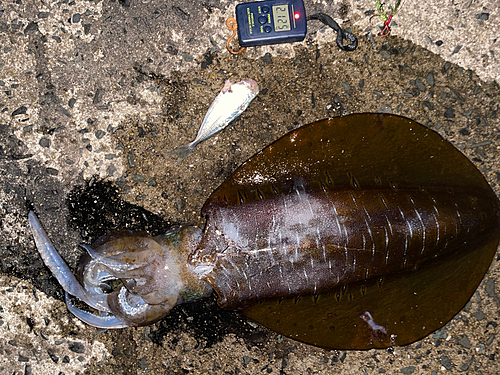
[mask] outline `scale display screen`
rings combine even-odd
[[[246,47],[302,41],[305,37],[307,31],[305,10],[303,0],[264,0],[238,4],[236,7],[236,18],[239,43],[242,47]]]
[[[284,31],[291,31],[291,26],[289,12],[289,5],[272,5],[274,20],[274,27],[277,32]]]

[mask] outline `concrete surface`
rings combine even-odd
[[[405,115],[436,130],[461,150],[483,173],[496,192],[500,192],[499,41],[498,3],[473,1],[443,3],[406,0],[396,18],[391,37],[378,37],[369,22],[374,5],[364,0],[348,2],[306,1],[306,12],[325,11],[357,35],[361,45],[352,54],[339,51],[332,39],[332,32],[311,21],[305,42],[252,49],[235,58],[225,51],[225,19],[235,11],[231,1],[83,1],[0,1],[0,171],[2,175],[0,206],[0,374],[82,373],[91,374],[189,373],[194,374],[303,374],[450,373],[495,374],[499,372],[498,286],[500,281],[499,254],[470,303],[447,326],[417,343],[387,351],[327,351],[286,339],[234,313],[219,310],[213,299],[175,309],[169,317],[151,327],[104,332],[82,325],[67,312],[60,287],[40,261],[26,224],[27,207],[34,207],[54,242],[72,268],[82,253],[76,246],[118,228],[139,228],[159,233],[173,223],[193,223],[202,226],[201,207],[212,191],[243,161],[291,129],[322,118],[356,112],[390,112]],[[243,115],[219,135],[202,144],[177,168],[166,152],[193,139],[206,110],[226,79],[252,78],[258,80],[262,92]]]

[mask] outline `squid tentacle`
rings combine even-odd
[[[94,309],[105,312],[111,312],[107,303],[105,294],[89,294],[78,281],[67,264],[62,258],[55,248],[34,212],[30,211],[28,215],[29,222],[36,246],[45,264],[50,270],[59,283],[67,293],[76,297]]]
[[[106,269],[98,264],[95,260],[91,260],[87,265],[88,269],[84,276],[79,279],[86,292],[92,294],[101,294],[105,291],[109,292],[113,288],[106,282],[111,281],[118,279]]]
[[[77,278],[73,273],[54,247],[33,211],[28,213],[29,221],[37,248],[44,262],[66,292],[66,303],[69,311],[79,319],[92,326],[108,329],[152,324],[166,315],[176,304],[193,301],[211,295],[212,289],[209,284],[198,279],[187,265],[187,256],[200,242],[201,232],[194,227],[180,228],[167,232],[164,236],[153,237],[146,233],[139,232],[119,233],[99,239],[94,246],[80,245],[87,253],[81,259]],[[99,312],[93,313],[80,309],[73,305],[70,294]],[[116,289],[111,287],[107,281],[119,280],[123,286]]]
[[[115,316],[111,314],[100,316],[94,314],[78,308],[74,306],[68,293],[69,292],[65,292],[65,299],[68,310],[75,316],[79,319],[86,323],[90,325],[98,328],[111,329],[116,329],[125,328],[129,326],[124,323]]]
[[[109,269],[115,272],[122,272],[134,270],[142,267],[146,265],[146,262],[140,262],[136,261],[132,264],[128,264],[119,259],[115,259],[112,257],[119,257],[121,254],[103,256],[100,254],[90,246],[85,244],[80,244],[79,246],[86,250],[91,257],[96,261],[101,263]]]

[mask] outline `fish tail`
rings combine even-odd
[[[179,165],[194,149],[196,145],[193,141],[184,145],[178,147],[170,151],[169,154],[175,155],[177,157],[176,164],[177,165]]]

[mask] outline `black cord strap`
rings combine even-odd
[[[337,32],[336,42],[339,48],[345,51],[354,51],[358,45],[358,41],[357,37],[353,34],[342,30],[338,23],[325,13],[317,13],[312,15],[307,16],[307,20],[318,20],[330,27]],[[347,45],[344,45],[344,39],[351,43]]]

